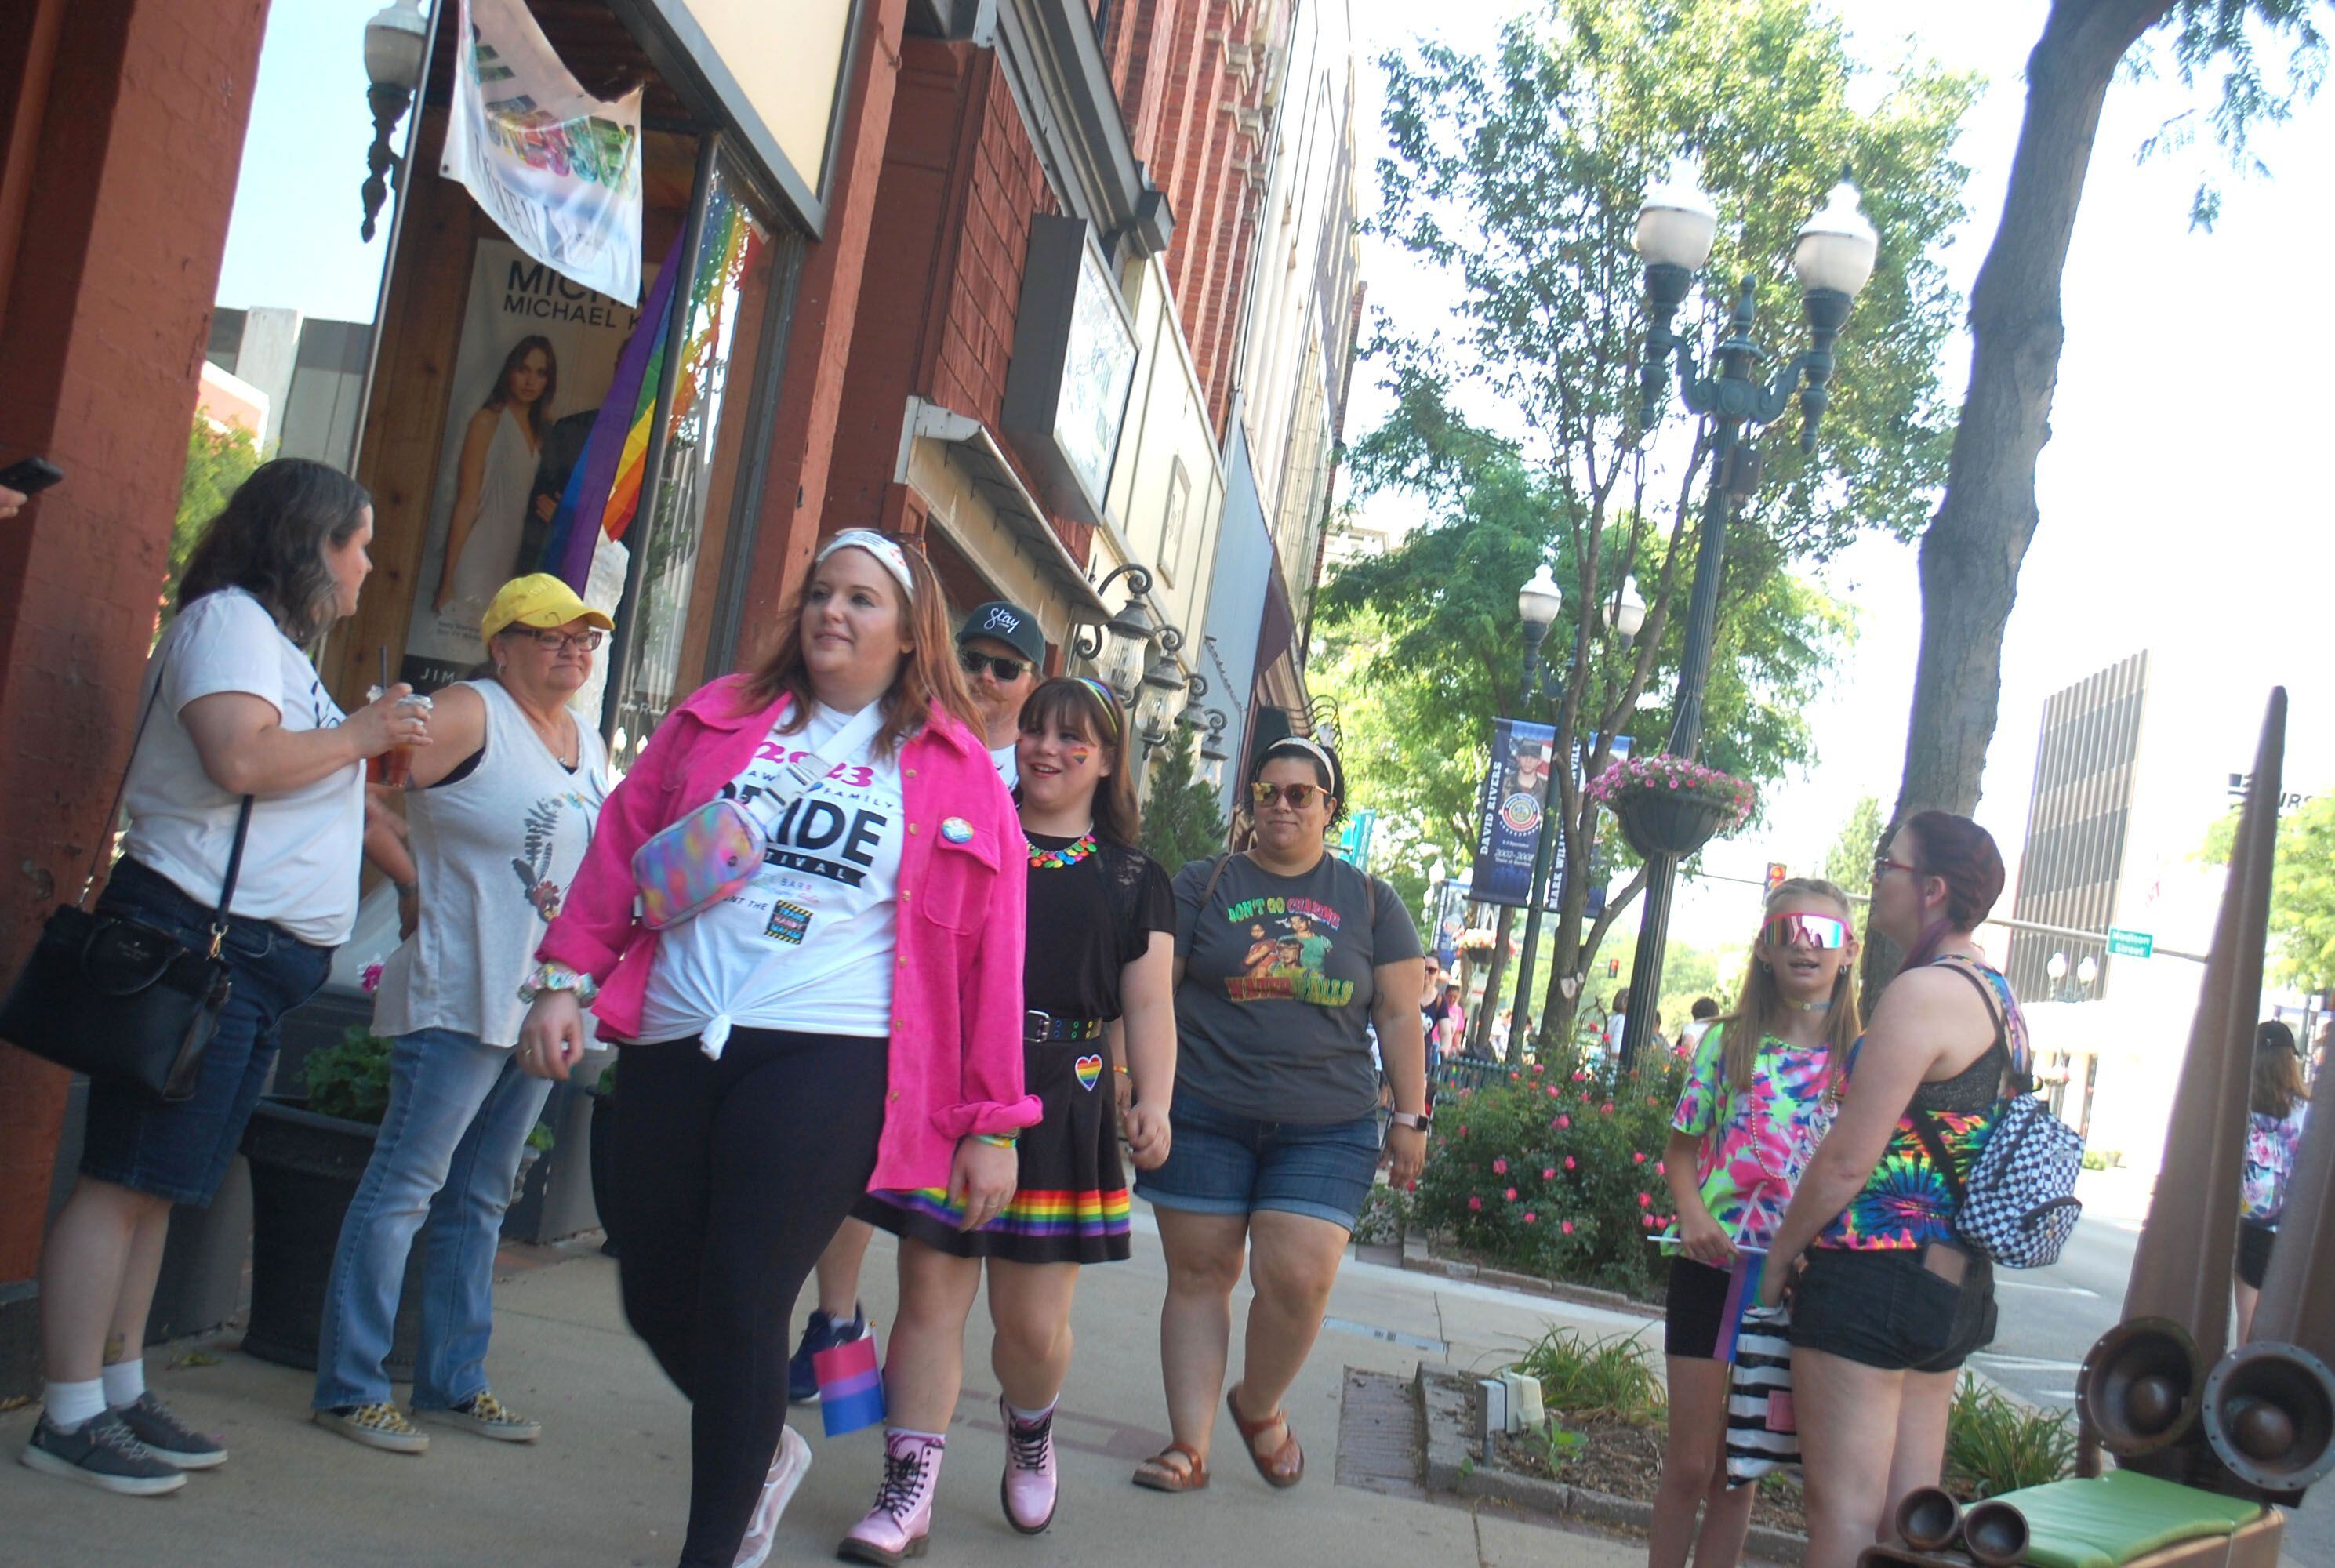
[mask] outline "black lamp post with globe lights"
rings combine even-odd
[[[1812,344],[1764,383],[1753,373],[1770,353],[1755,341],[1756,283],[1747,275],[1739,285],[1729,334],[1714,347],[1709,373],[1697,373],[1691,344],[1671,325],[1711,249],[1718,215],[1691,179],[1675,176],[1649,190],[1637,221],[1633,247],[1645,262],[1646,346],[1640,374],[1640,430],[1650,435],[1659,419],[1674,358],[1681,398],[1690,412],[1710,421],[1709,450],[1712,469],[1699,529],[1696,564],[1684,633],[1673,730],[1664,749],[1671,756],[1692,760],[1701,739],[1704,697],[1716,621],[1726,527],[1736,507],[1757,492],[1761,458],[1744,432],[1785,417],[1797,392],[1802,416],[1801,450],[1813,450],[1834,367],[1833,345],[1875,264],[1878,237],[1846,171],[1822,207],[1800,230],[1789,260],[1801,289]],[[1677,860],[1700,847],[1700,838],[1690,846],[1674,840],[1648,855],[1643,911],[1631,981],[1633,998],[1618,1053],[1626,1072],[1648,1036],[1657,1005]],[[1715,810],[1704,837],[1720,824]]]

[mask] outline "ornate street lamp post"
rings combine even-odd
[[[1753,339],[1756,281],[1741,279],[1729,334],[1716,347],[1711,374],[1697,374],[1691,344],[1670,324],[1710,250],[1717,218],[1708,199],[1691,181],[1675,177],[1650,190],[1638,219],[1633,247],[1645,260],[1646,347],[1640,376],[1640,429],[1651,432],[1660,414],[1673,357],[1681,400],[1690,411],[1710,421],[1711,476],[1701,517],[1669,754],[1691,760],[1699,749],[1727,525],[1736,506],[1757,492],[1760,454],[1743,437],[1747,426],[1765,426],[1786,415],[1797,391],[1802,413],[1801,450],[1810,452],[1827,401],[1835,341],[1874,266],[1878,240],[1846,174],[1800,232],[1791,256],[1812,343],[1764,385],[1753,372],[1770,353]],[[1620,1064],[1627,1071],[1649,1033],[1657,1006],[1678,852],[1648,856],[1644,903]]]

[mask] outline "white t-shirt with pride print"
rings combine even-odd
[[[759,809],[768,845],[762,867],[741,892],[662,934],[645,997],[640,1038],[646,1042],[699,1036],[720,1015],[737,1027],[879,1038],[889,1035],[896,943],[897,886],[905,819],[898,759],[879,757],[873,738],[834,762],[830,771],[773,821]],[[816,704],[805,728],[789,736],[773,730],[723,793],[753,809],[787,762],[822,750],[855,716]]]

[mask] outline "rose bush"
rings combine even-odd
[[[1509,1073],[1507,1083],[1463,1093],[1441,1108],[1414,1204],[1415,1223],[1493,1266],[1623,1292],[1639,1300],[1661,1301],[1666,1269],[1661,1251],[1645,1239],[1671,1224],[1671,1205],[1661,1168],[1682,1064],[1667,1055],[1622,1078],[1606,1063],[1560,1058]]]

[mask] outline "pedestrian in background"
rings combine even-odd
[[[2311,1095],[2302,1083],[2295,1038],[2286,1023],[2272,1019],[2259,1024],[2253,1067],[2249,1125],[2243,1175],[2242,1203],[2234,1289],[2237,1331],[2234,1343],[2246,1343],[2273,1247]]]
[[[400,684],[351,716],[335,705],[304,649],[355,610],[370,566],[373,508],[364,489],[332,469],[302,459],[261,464],[204,530],[180,578],[177,613],[154,650],[139,699],[140,727],[122,793],[128,831],[97,911],[162,930],[199,953],[208,947],[231,861],[238,870],[218,942],[233,986],[189,1099],[163,1103],[111,1082],[92,1079],[79,1178],[43,1250],[40,1303],[46,1382],[44,1414],[21,1457],[27,1466],[119,1494],[150,1495],[181,1487],[185,1471],[223,1464],[226,1447],[184,1424],[144,1383],[146,1328],[174,1204],[210,1204],[276,1059],[278,1021],[315,994],[355,921],[365,808],[363,761],[397,745],[427,746],[430,721]]]
[[[1138,1168],[1156,1167],[1168,1154],[1176,1047],[1172,978],[1176,907],[1166,874],[1139,849],[1134,763],[1125,716],[1106,687],[1088,678],[1057,678],[1040,686],[1023,708],[1019,762],[1022,828],[1030,868],[1024,982],[1024,1083],[1044,1109],[1017,1140],[1020,1187],[1003,1214],[974,1228],[953,1195],[939,1189],[875,1191],[860,1201],[856,1215],[898,1236],[899,1308],[884,1369],[889,1422],[885,1474],[874,1507],[840,1544],[838,1556],[887,1566],[925,1549],[947,1428],[962,1391],[964,1326],[985,1269],[1006,1462],[998,1494],[1009,1525],[1024,1535],[1044,1532],[1054,1517],[1058,1491],[1052,1422],[1072,1350],[1071,1310],[1080,1266],[1129,1256],[1129,1199],[1119,1154],[1121,1098],[1127,1139]]]
[[[1401,899],[1383,882],[1326,853],[1323,839],[1341,809],[1344,779],[1332,751],[1308,738],[1287,737],[1264,749],[1249,783],[1256,829],[1248,851],[1190,864],[1176,877],[1177,1053],[1171,1150],[1164,1165],[1138,1177],[1138,1193],[1153,1204],[1169,1276],[1161,1324],[1162,1368],[1173,1441],[1135,1472],[1136,1484],[1168,1493],[1202,1489],[1220,1392],[1260,1476],[1277,1489],[1303,1477],[1305,1456],[1282,1405],[1320,1330],[1330,1291],[1381,1158],[1379,1087],[1368,1031],[1375,1021],[1394,1104],[1385,1138],[1395,1185],[1410,1187],[1423,1164],[1428,1127],[1419,938]],[[1253,1287],[1241,1381],[1226,1389],[1234,1288],[1246,1261]],[[1253,968],[1246,957],[1261,945],[1292,958]],[[1315,967],[1305,966],[1307,934],[1322,938]]]
[[[1889,1539],[1896,1504],[1909,1490],[1939,1482],[1953,1384],[1968,1355],[1992,1341],[1997,1318],[1991,1261],[1963,1246],[1955,1231],[1956,1198],[2010,1090],[2032,1068],[2027,1029],[2010,988],[1973,939],[2004,886],[2003,864],[1992,838],[1969,818],[1924,810],[1898,828],[1875,864],[1872,924],[1909,953],[1852,1054],[1839,1116],[1808,1165],[1772,1244],[1762,1279],[1762,1302],[1778,1301],[1803,1251],[1809,1256],[1792,1301],[1793,1388],[1805,1476],[1809,1568],[1851,1568],[1864,1546]],[[1949,1174],[1931,1156],[1934,1143],[1955,1167]]]
[[[1835,1110],[1835,1079],[1857,1033],[1854,940],[1846,895],[1829,881],[1794,878],[1768,893],[1735,1014],[1701,1032],[1674,1115],[1662,1167],[1679,1218],[1666,1296],[1664,1346],[1669,1399],[1666,1447],[1650,1535],[1649,1568],[1684,1568],[1691,1547],[1697,1568],[1721,1568],[1740,1559],[1756,1488],[1729,1486],[1725,1465],[1729,1385],[1734,1330],[1725,1312],[1742,1254],[1764,1253]]]
[[[925,558],[887,535],[849,528],[819,552],[801,600],[780,615],[774,650],[751,673],[716,680],[668,715],[609,799],[565,907],[544,938],[519,1050],[528,1070],[564,1079],[586,1046],[579,1005],[586,1001],[624,1050],[611,1221],[625,1316],[693,1407],[690,1519],[680,1558],[685,1568],[760,1564],[811,1455],[786,1422],[787,1332],[800,1284],[853,1205],[870,1187],[946,1189],[977,1225],[1002,1213],[1016,1185],[1012,1136],[1040,1111],[1022,1090],[1022,995],[1025,864],[1011,799],[988,759],[954,659],[940,586]],[[636,915],[635,852],[720,797],[760,819],[768,847],[747,880],[694,914],[652,929]]]
[[[518,992],[582,859],[608,787],[602,738],[566,706],[587,680],[610,621],[555,576],[536,574],[508,582],[489,605],[480,629],[491,673],[434,692],[431,748],[415,757],[405,798],[418,896],[418,926],[385,963],[374,999],[373,1031],[393,1041],[389,1102],[366,1169],[343,1223],[322,1317],[312,1415],[319,1423],[367,1446],[407,1455],[425,1452],[429,1438],[396,1408],[386,1367],[410,1249],[427,1224],[428,1248],[412,1393],[414,1411],[498,1440],[534,1440],[540,1424],[505,1407],[489,1389],[483,1366],[492,1327],[492,1266],[522,1152],[552,1085],[521,1071],[513,1052],[527,1008]]]

